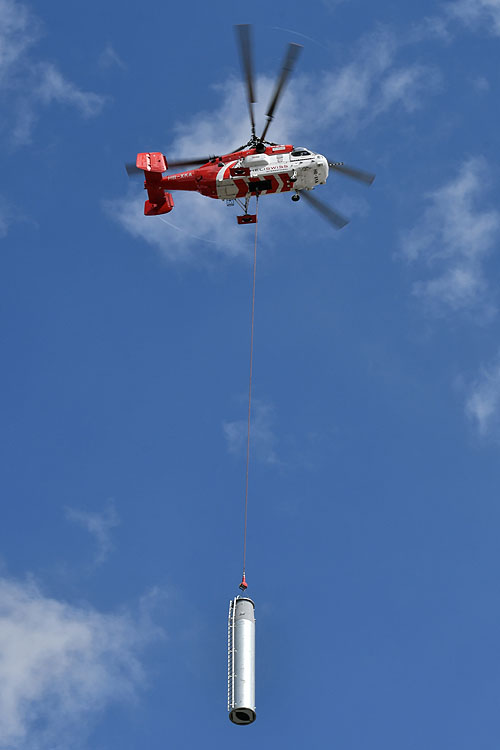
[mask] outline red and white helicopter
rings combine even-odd
[[[135,164],[125,164],[129,176],[143,172],[145,179],[144,186],[148,193],[144,208],[145,215],[154,216],[168,213],[174,208],[174,202],[170,191],[181,190],[198,192],[206,196],[239,205],[245,214],[236,217],[239,224],[256,223],[256,214],[248,214],[249,203],[252,197],[293,191],[292,200],[298,201],[301,195],[338,229],[346,225],[349,220],[310,194],[317,185],[326,184],[330,169],[369,185],[374,181],[374,175],[338,162],[331,162],[324,156],[305,148],[295,148],[291,145],[281,145],[266,141],[265,137],[290,74],[302,47],[293,43],[289,44],[283,65],[266,115],[267,121],[260,137],[256,135],[253,106],[256,101],[253,72],[249,25],[240,25],[236,27],[245,82],[251,127],[251,137],[247,144],[225,155],[194,159],[178,159],[169,162],[161,152],[139,153]],[[163,176],[168,167],[192,167],[187,171]]]

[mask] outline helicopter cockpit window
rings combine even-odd
[[[311,152],[303,148],[297,148],[299,149],[295,149],[291,152],[291,156],[297,157],[310,156],[312,155]]]

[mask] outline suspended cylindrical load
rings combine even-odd
[[[228,708],[230,720],[236,724],[249,724],[256,720],[255,705],[255,629],[254,602],[249,598],[239,596],[230,601],[228,624]]]

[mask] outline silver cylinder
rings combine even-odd
[[[228,624],[228,708],[230,720],[236,724],[249,724],[256,720],[255,705],[255,627],[254,602],[249,598],[239,596],[230,601]]]

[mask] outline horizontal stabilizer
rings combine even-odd
[[[146,200],[144,207],[144,214],[147,216],[153,216],[165,214],[170,212],[174,207],[174,202],[173,198],[171,194],[165,191],[163,198],[163,200],[156,203],[151,202],[151,200]]]

